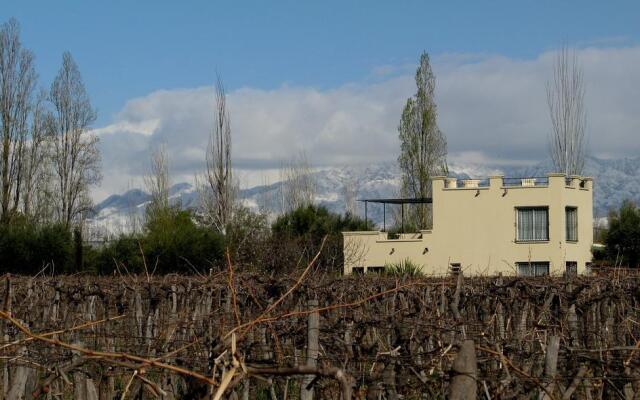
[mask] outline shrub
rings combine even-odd
[[[159,214],[147,223],[147,233],[143,241],[143,247],[145,256],[150,269],[157,265],[157,272],[162,273],[174,272],[183,273],[193,273],[194,269],[200,272],[207,272],[210,268],[219,266],[223,258],[224,252],[224,237],[210,228],[196,225],[190,211],[169,209]]]
[[[320,239],[326,235],[339,233],[346,231],[364,230],[366,226],[364,219],[355,216],[348,213],[343,215],[330,212],[326,207],[322,206],[309,205],[298,209],[280,216],[271,227],[275,235],[283,236],[284,235],[296,237],[306,236]]]
[[[175,208],[171,208],[154,213],[147,223],[143,234],[121,236],[100,251],[96,257],[95,266],[96,271],[102,274],[113,274],[116,270],[116,261],[121,273],[141,274],[145,272],[145,262],[149,273],[154,272],[158,274],[175,273],[207,273],[210,268],[219,266],[223,258],[224,250],[224,237],[211,229],[195,224],[190,211],[186,211]]]
[[[4,273],[8,272],[19,274],[37,274],[47,263],[58,272],[73,272],[73,244],[70,232],[61,224],[53,224],[37,226],[24,219],[17,219],[8,225],[0,226],[0,271]]]
[[[318,252],[322,239],[327,236],[324,248],[318,263],[320,267],[338,272],[342,270],[343,264],[343,240],[341,232],[346,231],[353,231],[367,229],[364,219],[348,214],[343,215],[330,212],[326,207],[310,205],[292,211],[279,217],[272,225],[272,232],[275,248],[286,257],[280,257],[279,261],[288,265],[297,265],[299,260],[305,264],[309,262]]]
[[[124,275],[127,271],[130,273],[144,273],[144,266],[140,249],[141,244],[143,239],[135,235],[126,235],[118,238],[99,251],[95,257],[94,268],[97,273],[104,274],[110,274],[119,269]],[[116,262],[118,266],[116,269]]]
[[[605,241],[608,257],[619,265],[631,267],[638,267],[640,264],[640,210],[631,201],[625,201],[618,212],[612,212],[609,216],[609,228],[605,237]]]

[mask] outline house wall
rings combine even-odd
[[[577,262],[578,272],[583,274],[587,263],[591,261],[592,230],[592,182],[590,178],[574,177],[567,185],[563,174],[549,174],[547,185],[527,186],[505,186],[503,178],[499,176],[489,178],[489,185],[484,187],[456,187],[453,180],[442,177],[433,178],[433,228],[429,231],[422,231],[411,238],[388,240],[385,232],[344,232],[345,254],[345,273],[350,273],[354,266],[382,266],[409,258],[414,262],[423,266],[424,273],[439,275],[448,273],[450,264],[459,263],[466,275],[516,274],[515,262],[540,261],[549,261],[551,274],[563,274],[567,260]],[[544,242],[516,242],[516,207],[543,206],[549,208],[549,240]],[[566,242],[565,206],[578,207],[578,242]]]

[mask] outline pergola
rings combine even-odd
[[[365,224],[369,224],[368,223],[368,203],[374,203],[383,204],[383,231],[386,231],[386,204],[397,204],[401,205],[401,224],[402,232],[404,232],[404,204],[432,204],[432,198],[389,198],[387,199],[359,199],[358,201],[364,203],[365,209]],[[369,226],[365,225],[367,229]]]

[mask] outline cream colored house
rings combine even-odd
[[[567,178],[562,174],[551,174],[543,178],[509,179],[499,176],[493,176],[485,180],[458,180],[454,178],[434,177],[432,185],[432,199],[425,199],[433,204],[433,229],[412,233],[405,233],[393,237],[382,231],[344,232],[344,274],[379,271],[389,264],[409,259],[422,267],[424,273],[430,275],[443,275],[460,269],[467,275],[560,275],[564,273],[584,273],[591,261],[593,206],[593,178],[574,176]]]

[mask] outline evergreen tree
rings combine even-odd
[[[406,197],[422,198],[431,197],[431,177],[439,175],[444,175],[448,173],[446,161],[447,147],[446,139],[437,124],[437,108],[434,97],[435,85],[435,77],[431,68],[428,54],[424,51],[420,58],[420,64],[417,70],[415,78],[417,89],[417,93],[407,101],[402,114],[398,130],[401,146],[401,150],[398,160],[402,173],[402,195]],[[411,209],[408,214],[409,225],[416,226],[419,230],[431,226],[431,213],[427,204],[420,204]]]

